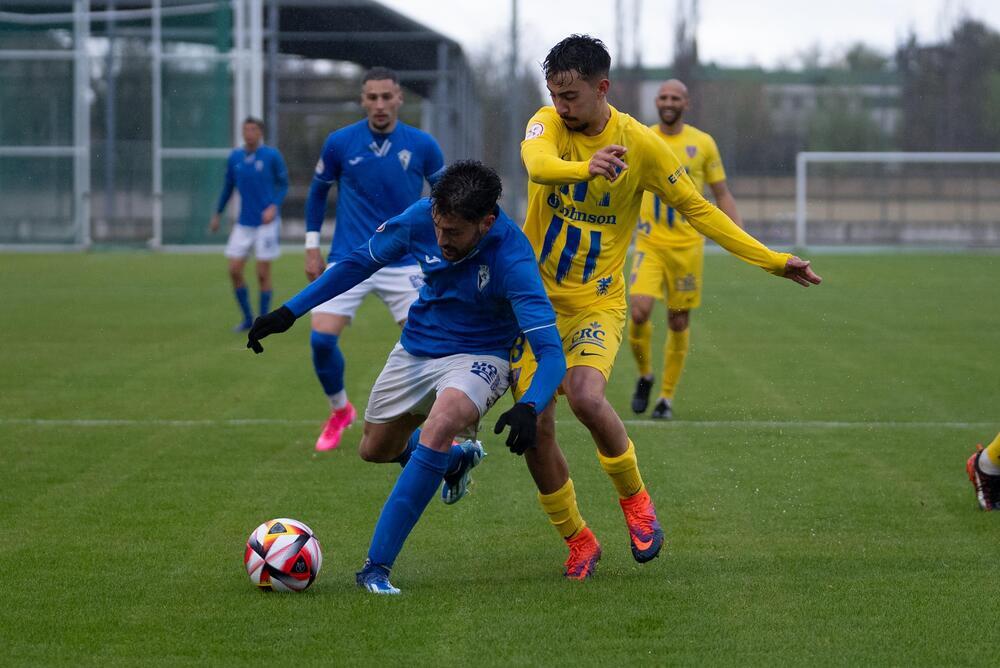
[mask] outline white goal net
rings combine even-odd
[[[819,246],[853,247],[868,246],[952,247],[958,248],[1000,247],[1000,152],[969,153],[873,152],[804,152],[797,155],[794,242],[796,247]]]

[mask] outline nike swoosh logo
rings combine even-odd
[[[645,541],[640,540],[638,537],[633,534],[632,538],[635,545],[640,551],[644,551],[650,548],[653,543],[652,539]]]
[[[432,264],[441,262],[441,259],[437,257],[433,257],[428,255],[425,255],[425,262],[428,264]]]
[[[581,351],[580,355],[583,356],[599,356],[600,354],[598,353],[588,352],[586,350],[582,351]]]

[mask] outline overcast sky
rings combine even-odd
[[[957,16],[968,14],[1000,30],[1000,0],[832,0],[795,2],[788,0],[701,0],[697,35],[701,61],[741,66],[758,64],[766,67],[795,62],[794,56],[818,43],[826,53],[841,52],[849,45],[860,40],[888,53],[912,29],[923,40],[937,40],[947,35]],[[505,51],[509,42],[511,0],[381,0],[384,4],[458,41],[472,54],[486,50]],[[612,50],[613,59],[618,60],[614,15],[616,0],[519,0],[523,60],[539,62],[553,43],[573,32],[585,32],[602,38]],[[670,61],[673,47],[672,25],[677,0],[622,0],[626,9],[640,5],[642,62],[647,65],[665,65]],[[626,44],[627,60],[631,61],[632,48]]]

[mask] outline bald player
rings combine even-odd
[[[650,318],[656,299],[666,302],[669,329],[664,346],[664,361],[659,395],[651,415],[655,419],[671,419],[675,394],[689,348],[690,311],[700,305],[703,273],[704,238],[683,215],[662,201],[659,195],[646,191],[641,206],[630,285],[630,316],[629,341],[640,373],[631,404],[633,412],[640,415],[646,411],[654,378],[652,363],[652,323]],[[735,201],[727,186],[721,158],[715,142],[710,135],[684,122],[683,117],[689,106],[689,94],[684,82],[673,78],[660,85],[655,101],[660,121],[649,127],[665,141],[691,178],[698,192],[702,193],[707,183],[719,208],[738,225],[743,227]]]

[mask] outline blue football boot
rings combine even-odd
[[[467,494],[471,476],[471,470],[478,465],[486,454],[481,443],[477,440],[470,440],[465,441],[459,445],[463,451],[462,461],[457,471],[444,476],[444,483],[442,487],[441,496],[444,503],[449,505],[457,502]]]

